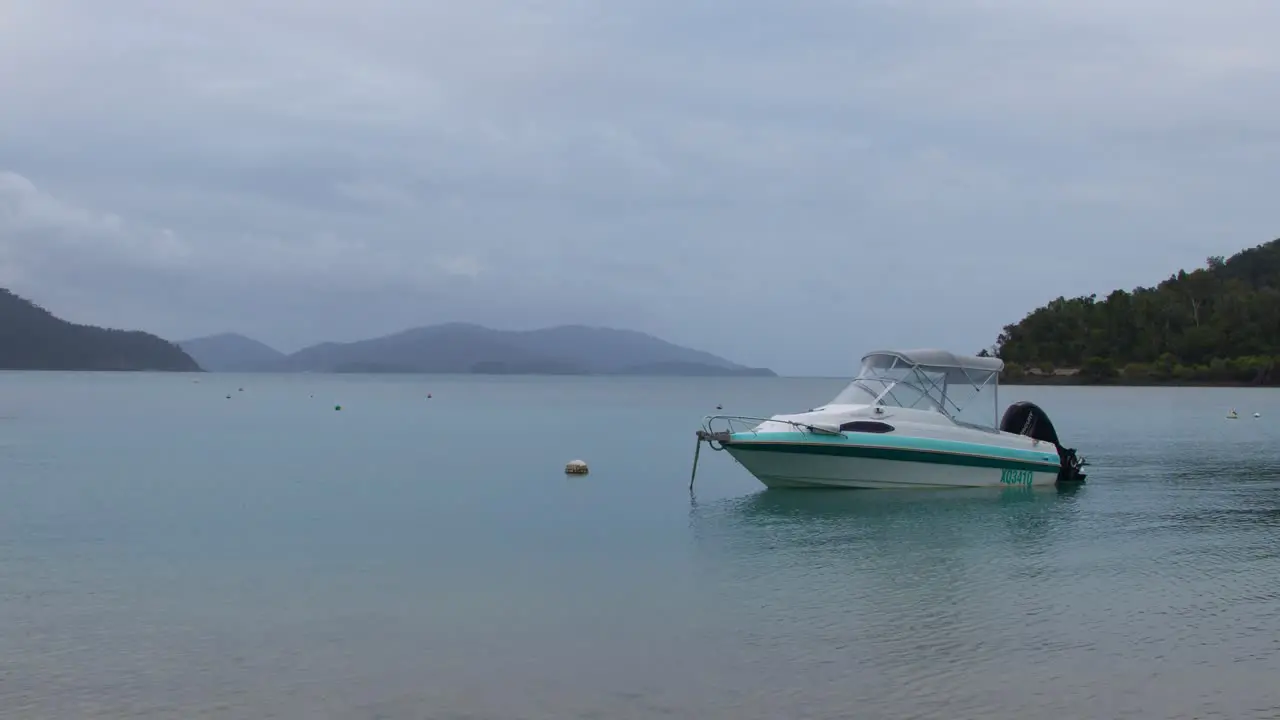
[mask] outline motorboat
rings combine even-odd
[[[703,442],[726,452],[768,488],[909,488],[1043,486],[1084,482],[1083,462],[1074,449],[1063,447],[1046,413],[1032,402],[1015,402],[1000,417],[999,376],[1005,364],[997,357],[959,355],[940,349],[877,350],[863,356],[858,374],[827,404],[798,413],[761,418],[727,415],[707,416],[697,434],[699,451]],[[984,391],[993,398],[990,407],[974,403]]]

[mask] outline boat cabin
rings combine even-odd
[[[828,405],[868,405],[920,410],[930,410],[941,413],[959,424],[972,425],[976,424],[960,417],[962,412],[983,389],[990,385],[993,396],[993,412],[989,426],[984,422],[976,425],[994,429],[999,423],[998,378],[1005,364],[1000,358],[959,355],[940,349],[918,349],[905,351],[883,350],[870,352],[864,356],[858,374]]]

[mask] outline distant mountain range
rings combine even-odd
[[[526,331],[501,331],[463,322],[417,328],[367,340],[345,343],[321,343],[288,355],[240,334],[226,333],[174,343],[145,332],[110,329],[68,322],[6,289],[0,287],[0,370],[131,370],[241,372],[551,374],[578,375],[775,376],[772,370],[741,365],[709,353],[680,346],[640,332],[573,325]]]
[[[180,342],[179,346],[188,354],[195,358],[203,369],[219,372],[250,371],[268,366],[283,359],[284,354],[258,341],[233,333],[226,333]]]
[[[452,323],[412,329],[381,337],[349,343],[321,343],[287,355],[242,335],[227,333],[179,342],[179,346],[205,369],[214,372],[292,372],[427,373],[716,376],[775,376],[770,369],[743,366],[712,354],[676,345],[640,332],[581,326],[562,326],[530,331],[503,331],[465,323]]]
[[[176,345],[149,333],[111,329],[73,323],[60,319],[48,311],[4,288],[0,288],[0,370],[39,370],[200,371],[197,362]]]

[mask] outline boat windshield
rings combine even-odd
[[[961,367],[936,366],[913,363],[897,354],[871,354],[865,358],[858,374],[829,404],[875,404],[912,409],[926,409],[942,413],[960,422],[971,423],[961,416],[964,410],[986,385],[997,383],[998,371]],[[995,417],[990,417],[981,425],[995,427]]]

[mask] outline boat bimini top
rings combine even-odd
[[[998,377],[1005,364],[997,357],[957,355],[948,351],[935,349],[912,350],[880,350],[870,352],[863,356],[858,374],[828,405],[878,405],[908,409],[927,409],[942,413],[958,424],[973,425],[959,419],[964,407],[989,384],[994,389],[993,413],[989,427],[996,428],[999,422]]]

